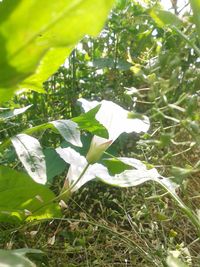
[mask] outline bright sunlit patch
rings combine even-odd
[[[142,116],[142,119],[134,118],[130,118],[129,115],[130,112],[124,109],[118,105],[110,101],[104,100],[100,102],[96,101],[88,101],[84,99],[79,99],[79,103],[80,102],[85,112],[86,112],[100,104],[102,105],[96,115],[96,119],[108,130],[109,138],[107,139],[97,136],[93,137],[89,151],[86,157],[89,163],[93,163],[97,161],[101,156],[104,151],[124,132],[128,133],[135,132],[135,133],[146,132],[148,131],[150,125],[149,120],[146,116]]]
[[[184,13],[189,11],[190,9],[190,5],[187,3],[190,1],[186,0],[177,0],[177,5],[176,3],[177,10],[180,16],[184,14]],[[173,13],[174,13],[174,8],[171,0],[161,0],[161,4],[165,10],[170,11]]]

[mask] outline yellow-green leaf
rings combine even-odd
[[[15,171],[7,167],[0,166],[0,221],[9,222],[13,222],[18,223],[24,220],[42,219],[60,216],[60,209],[58,204],[52,201],[55,197],[52,191],[51,191],[46,187],[33,181],[30,177],[23,173]]]
[[[160,27],[170,26],[174,26],[179,27],[182,25],[182,21],[175,15],[172,13],[171,12],[160,9],[152,8],[149,12],[150,15]]]
[[[21,89],[31,89],[43,93],[42,84],[50,75],[52,75],[65,60],[76,43],[86,34],[94,36],[98,34],[104,23],[110,9],[114,1],[112,0],[56,0],[14,0],[5,0],[0,3],[0,55],[0,102],[7,100],[13,95],[14,91]]]
[[[194,21],[196,25],[197,29],[197,31],[200,39],[200,1],[198,0],[190,0],[191,8],[192,6]]]

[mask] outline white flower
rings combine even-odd
[[[129,187],[136,186],[145,182],[152,180],[161,184],[166,188],[172,192],[176,192],[175,191],[176,186],[168,179],[161,176],[160,175],[155,168],[149,169],[140,161],[136,159],[122,157],[118,158],[118,160],[130,166],[133,169],[126,170],[119,174],[113,175],[115,176],[110,175],[107,168],[101,164],[96,163],[92,165],[90,165],[84,174],[79,181],[77,181],[83,171],[88,164],[86,158],[82,156],[77,152],[71,148],[62,148],[60,147],[56,149],[57,152],[63,160],[70,164],[69,170],[66,179],[66,183],[71,189],[71,193],[77,190],[86,183],[91,180],[97,178],[105,183],[116,186],[121,187]]]
[[[91,143],[90,148],[86,157],[88,162],[92,164],[96,162],[107,148],[124,132],[129,133],[134,132],[138,133],[143,132],[147,132],[150,126],[149,119],[145,116],[142,117],[142,119],[136,118],[130,118],[130,112],[124,109],[118,105],[110,101],[104,100],[100,102],[96,101],[88,101],[84,99],[77,100],[80,102],[85,112],[86,112],[100,104],[102,105],[96,115],[96,119],[107,129],[109,135],[108,139],[97,136],[94,136]]]
[[[82,172],[87,165],[88,163],[85,157],[80,155],[80,154],[71,148],[70,147],[66,148],[62,148],[60,147],[56,149],[56,151],[64,161],[70,164],[66,179],[67,183],[70,187],[73,187],[72,192],[77,190],[83,185],[96,177],[103,177],[108,179],[110,175],[109,174],[106,167],[100,164],[94,164],[89,166],[86,172],[81,179],[77,183],[77,180],[80,176]]]

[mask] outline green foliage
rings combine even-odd
[[[92,66],[97,69],[114,68],[124,71],[125,71],[129,70],[132,65],[128,62],[124,60],[120,59],[119,59],[116,63],[114,58],[96,58],[98,59],[94,59],[93,63],[92,61]]]
[[[200,39],[200,15],[199,17],[200,9],[200,2],[197,0],[190,0],[190,2],[193,12],[193,16],[194,14],[193,18],[197,28],[197,32],[199,36],[199,41]]]
[[[124,265],[125,258],[127,265],[142,266],[166,266],[167,255],[173,250],[179,251],[180,260],[199,267],[199,246],[195,240],[200,233],[200,229],[197,211],[199,204],[199,123],[200,119],[199,100],[200,65],[199,60],[199,1],[191,1],[194,17],[186,7],[182,12],[178,5],[183,1],[173,1],[173,7],[169,12],[162,9],[158,0],[138,1],[121,0],[117,2],[105,28],[97,38],[85,37],[72,52],[68,59],[50,79],[49,77],[65,59],[77,42],[86,33],[98,32],[107,12],[112,1],[67,1],[65,8],[60,9],[62,1],[55,7],[55,18],[63,11],[67,16],[62,17],[54,24],[48,25],[48,29],[41,27],[49,15],[53,0],[46,9],[41,7],[47,3],[4,0],[8,7],[2,15],[0,33],[0,49],[2,57],[1,79],[0,100],[10,98],[9,92],[25,88],[47,93],[42,95],[36,92],[15,96],[9,106],[5,103],[0,114],[1,123],[0,127],[0,160],[3,165],[8,165],[14,169],[22,169],[19,152],[17,158],[10,144],[10,138],[18,139],[19,134],[34,135],[27,144],[29,156],[23,161],[32,169],[33,161],[38,170],[37,179],[47,181],[53,191],[57,193],[57,197],[46,187],[36,183],[28,177],[34,192],[20,194],[25,199],[18,212],[11,199],[14,193],[19,198],[19,192],[11,185],[10,194],[5,196],[3,212],[4,221],[19,221],[57,217],[61,217],[58,206],[53,201],[59,200],[63,191],[62,187],[69,193],[69,176],[76,181],[80,178],[81,184],[75,184],[78,188],[88,181],[96,177],[105,183],[122,187],[142,185],[132,189],[112,188],[101,183],[89,183],[72,196],[67,205],[63,203],[64,219],[41,225],[39,233],[32,237],[32,228],[39,230],[36,226],[30,226],[30,236],[22,231],[12,235],[24,237],[15,246],[33,246],[36,242],[47,251],[52,266],[58,266],[64,262],[77,266]],[[88,151],[91,135],[97,135],[108,139],[108,132],[95,118],[100,106],[80,116],[79,108],[76,103],[79,97],[94,100],[108,99],[115,102],[129,111],[130,118],[142,119],[144,114],[150,118],[151,126],[150,131],[139,138],[138,134],[123,135],[111,146],[116,157],[102,160],[101,164],[94,164],[92,171],[88,168],[84,173],[79,173],[85,169],[80,167]],[[43,213],[37,216],[28,205],[34,198],[36,187],[39,201],[46,193],[38,189],[39,187],[49,191],[49,198],[37,208]],[[80,153],[79,158],[68,154],[67,164],[56,152],[55,148],[65,147],[68,153],[72,144]],[[40,152],[30,151],[30,144],[35,139]],[[171,257],[168,266],[181,266],[180,261]],[[178,194],[172,181],[177,182],[180,186]],[[4,52],[1,48],[1,35],[5,41]],[[196,233],[186,219],[191,221],[196,228]],[[29,9],[37,7],[37,16]],[[21,26],[25,38],[18,34]],[[19,11],[24,5],[29,12]],[[30,49],[34,48],[33,52],[36,57],[32,59]],[[156,183],[142,183],[151,180],[158,182],[161,186]],[[33,32],[30,28],[35,31],[29,44],[28,39]],[[0,2],[0,12],[6,7]],[[183,216],[175,204],[182,210],[187,217]],[[14,47],[13,39],[19,40]],[[21,191],[29,192],[28,186]],[[24,112],[31,103],[32,108]],[[113,247],[112,257],[108,254]],[[11,203],[11,210],[5,205]],[[185,225],[184,232],[179,225]],[[74,9],[66,9],[75,4]],[[104,117],[109,117],[107,109]],[[47,177],[40,175],[41,170]],[[41,47],[36,46],[42,40]],[[42,82],[48,78],[42,88]],[[121,123],[117,119],[116,127]],[[162,179],[162,175],[171,178]],[[8,32],[13,32],[12,39]],[[15,19],[21,15],[22,20]],[[83,16],[78,13],[82,9]],[[40,241],[36,238],[41,234]],[[17,54],[12,54],[16,48]],[[38,35],[42,29],[42,36]],[[60,28],[65,21],[65,26]],[[38,168],[42,162],[42,168]],[[48,210],[49,204],[52,209]]]
[[[35,90],[39,92],[43,92],[42,83],[49,78],[50,75],[54,73],[70,53],[75,44],[86,34],[90,34],[94,36],[98,33],[103,25],[106,16],[113,3],[112,0],[101,2],[97,1],[79,0],[69,1],[60,0],[56,2],[52,0],[48,1],[48,6],[45,0],[40,1],[30,0],[16,1],[4,0],[0,5],[1,28],[0,29],[0,52],[2,56],[0,63],[1,68],[0,77],[0,102],[10,99],[14,91],[18,89],[28,89]]]
[[[163,10],[154,8],[150,10],[150,14],[152,17],[160,27],[163,27],[168,25],[173,26],[180,27],[182,26],[182,22],[177,16],[170,12]]]
[[[80,129],[90,132],[95,135],[102,136],[100,137],[108,138],[108,134],[107,130],[100,122],[96,120],[95,116],[101,106],[99,105],[85,113],[80,115],[80,116],[72,118],[72,121],[76,122],[78,125]]]
[[[36,265],[26,257],[26,254],[34,254],[43,253],[39,250],[33,249],[24,248],[26,249],[8,250],[0,250],[0,265],[2,266],[11,267],[15,266],[28,267],[36,267]]]
[[[67,166],[65,162],[61,159],[53,148],[46,148],[44,151],[46,166],[47,172],[46,170],[47,176],[47,181],[51,183],[53,182],[53,178],[58,175],[60,175],[63,173]]]
[[[17,223],[25,221],[44,219],[53,217],[60,216],[60,209],[57,203],[53,203],[52,201],[56,196],[46,187],[35,182],[29,177],[26,174],[9,169],[11,168],[0,166],[0,189],[1,193],[0,198],[0,221],[7,222]]]

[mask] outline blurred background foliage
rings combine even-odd
[[[200,43],[191,19],[191,10],[189,4],[184,1],[171,1],[171,14],[176,14],[179,18],[178,22],[167,13],[163,15],[161,21],[156,18],[156,12],[162,8],[160,1],[152,0],[140,1],[118,0],[103,31],[96,40],[87,36],[78,44],[64,64],[44,85],[47,94],[40,94],[36,92],[22,94],[14,98],[5,108],[11,105],[16,108],[33,104],[31,108],[25,113],[0,124],[0,135],[1,141],[31,126],[58,119],[66,119],[76,116],[81,112],[76,104],[77,99],[81,97],[94,100],[108,99],[115,102],[127,109],[150,116],[151,124],[151,130],[140,138],[134,134],[124,135],[114,144],[111,152],[117,155],[123,155],[135,157],[157,167],[160,173],[173,179],[180,184],[180,195],[190,208],[197,212],[200,205],[199,195],[200,183],[200,161],[199,157],[200,147],[200,54],[198,49]],[[40,231],[41,238],[37,243],[37,247],[41,247],[46,241],[45,249],[51,266],[165,266],[165,259],[169,250],[177,250],[188,266],[200,266],[199,250],[200,246],[192,227],[186,218],[182,215],[164,192],[155,185],[149,184],[132,189],[109,188],[101,184],[91,183],[76,194],[71,201],[66,212],[66,222],[55,223],[46,236],[46,225],[42,225]],[[53,132],[46,134],[40,133],[40,140],[44,147],[55,147],[62,142],[61,138]],[[11,148],[0,159],[5,164],[15,164],[16,169],[20,167]],[[32,247],[37,238],[33,235],[32,239],[21,237],[20,233],[13,238],[13,248],[15,238],[22,238],[20,242]],[[60,243],[64,244],[65,260],[71,262],[69,265],[63,265],[61,258]],[[150,254],[150,259],[141,252],[140,248]],[[53,244],[49,241],[52,236],[56,237]],[[4,247],[10,242],[4,238]],[[121,233],[123,242],[117,241]],[[125,236],[130,239],[124,243]],[[55,181],[59,180],[58,176]]]

